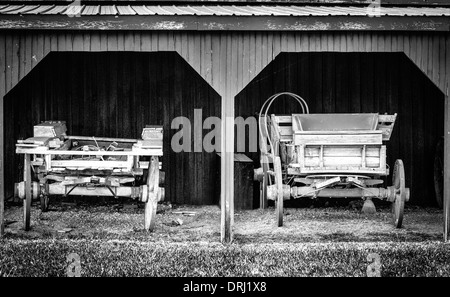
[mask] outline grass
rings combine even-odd
[[[155,231],[151,233],[143,232],[143,209],[138,207],[122,207],[115,202],[96,205],[77,204],[69,205],[54,201],[49,212],[41,213],[37,204],[32,210],[32,230],[26,233],[22,229],[22,208],[17,206],[8,206],[6,213],[8,224],[5,238],[0,241],[0,276],[66,276],[68,264],[67,256],[72,253],[80,255],[82,276],[311,276],[367,276],[367,268],[373,261],[367,258],[371,252],[381,256],[381,276],[450,276],[450,245],[441,242],[442,234],[442,213],[439,209],[410,207],[405,210],[404,227],[400,229],[393,228],[389,209],[379,204],[377,214],[369,216],[360,213],[358,209],[343,206],[306,208],[286,208],[285,213],[285,225],[280,228],[275,227],[275,216],[273,208],[263,210],[237,211],[235,218],[235,231],[233,243],[225,246],[220,243],[220,209],[215,206],[180,206],[176,209],[167,206],[157,215]],[[197,212],[193,217],[176,214],[174,210],[187,210]],[[182,219],[182,225],[172,224],[177,219]]]
[[[381,260],[381,276],[450,276],[450,252],[447,244],[438,242],[416,243],[317,243],[260,245],[250,244],[245,245],[233,244],[226,246],[220,244],[200,243],[163,243],[114,240],[41,240],[24,240],[3,242],[3,247],[0,252],[0,266],[5,276],[65,276],[68,268],[67,256],[72,253],[79,254],[81,261],[81,276],[164,276],[173,277],[196,276],[288,276],[366,276],[367,268],[372,262],[366,259],[370,253],[379,253]]]

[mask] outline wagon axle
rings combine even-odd
[[[86,184],[82,185],[78,184],[73,186],[65,186],[58,183],[48,184],[39,184],[39,182],[33,181],[31,185],[31,194],[33,199],[37,199],[38,197],[52,195],[59,195],[66,196],[70,195],[79,196],[92,196],[123,197],[137,199],[142,202],[147,202],[149,189],[147,185],[142,185],[137,187],[129,186],[120,186],[116,187],[104,186],[97,186],[93,184]],[[23,181],[15,184],[15,196],[25,200],[25,183]],[[163,201],[165,194],[164,188],[158,188],[157,201]]]
[[[395,186],[390,186],[386,188],[347,188],[343,189],[327,188],[319,188],[315,186],[292,186],[283,184],[283,199],[287,200],[291,198],[298,198],[305,197],[316,198],[320,197],[329,198],[375,198],[394,202],[397,196]],[[276,200],[278,195],[277,185],[270,185],[267,189],[267,200]],[[409,201],[409,188],[405,188],[405,201]]]

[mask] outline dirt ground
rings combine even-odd
[[[220,208],[216,206],[179,206],[166,203],[158,205],[155,230],[151,234],[143,231],[144,214],[143,205],[132,201],[120,202],[115,200],[99,203],[86,200],[72,200],[68,202],[54,197],[48,212],[41,212],[38,201],[34,202],[31,213],[31,230],[26,233],[23,229],[23,209],[20,204],[7,204],[5,212],[6,220],[6,238],[36,238],[104,239],[141,239],[147,241],[181,242],[192,241],[209,243],[220,241]],[[284,212],[284,227],[275,227],[275,212],[273,207],[264,210],[258,209],[235,212],[234,243],[320,242],[406,242],[442,240],[443,217],[442,211],[436,208],[421,208],[413,206],[406,206],[402,229],[393,228],[390,209],[387,205],[377,205],[377,213],[372,215],[361,214],[361,206],[358,202],[345,205],[323,206],[315,207],[311,205],[299,208],[287,207]],[[191,216],[180,212],[194,212]]]

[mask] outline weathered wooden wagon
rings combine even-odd
[[[133,139],[75,136],[66,136],[66,126],[64,121],[46,121],[34,127],[34,136],[24,140],[18,140],[15,153],[24,155],[23,181],[15,184],[15,194],[24,200],[24,221],[25,231],[30,229],[30,211],[32,199],[40,199],[41,210],[47,212],[50,195],[60,195],[125,197],[136,199],[145,203],[145,230],[154,230],[156,210],[158,201],[164,200],[164,188],[160,187],[164,180],[164,172],[160,171],[159,157],[162,156],[162,126],[147,126],[142,133],[142,139]]]
[[[399,229],[402,225],[404,205],[409,199],[409,188],[405,188],[405,174],[402,160],[396,160],[393,171],[392,186],[380,187],[383,182],[382,177],[389,176],[389,167],[386,163],[386,147],[382,142],[390,139],[397,115],[383,115],[376,113],[338,114],[310,114],[306,102],[297,95],[289,93],[280,93],[269,98],[261,110],[259,118],[261,161],[262,167],[256,177],[261,181],[261,191],[262,199],[275,200],[278,226],[283,226],[283,200],[302,197],[361,198],[365,200],[363,209],[376,210],[371,199],[376,198],[391,201],[394,225]],[[302,108],[302,114],[280,115],[268,115],[268,111],[274,100],[282,95],[287,95],[297,100]]]

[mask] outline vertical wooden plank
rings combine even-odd
[[[101,32],[100,35],[100,51],[107,51],[107,32]]]
[[[51,46],[51,51],[58,51],[58,34],[54,32],[52,32],[51,34],[50,32]]]
[[[110,51],[118,51],[118,45],[117,32],[113,32],[115,31],[111,32],[107,32],[107,50]]]
[[[309,50],[309,40],[308,33],[304,32],[301,32],[300,35],[300,52],[308,52]]]
[[[233,40],[236,39],[236,48],[237,58],[236,56],[237,63],[236,76],[237,74],[236,81],[237,85],[236,86],[237,90],[241,90],[242,88],[243,79],[244,73],[242,72],[246,71],[243,66],[243,61],[245,57],[246,53],[244,53],[244,34],[234,34],[233,39]]]
[[[398,52],[403,52],[404,50],[404,38],[403,33],[396,33],[397,39],[396,37],[398,46]]]
[[[91,32],[85,32],[83,35],[84,40],[83,43],[83,51],[87,52],[91,51]]]
[[[141,33],[141,51],[143,51],[147,52],[151,50],[151,43],[150,39],[151,37],[149,32],[148,31],[144,31],[142,32]]]
[[[411,34],[408,33],[407,35],[406,32],[404,36],[403,34],[403,50],[406,55],[410,58],[411,52]]]
[[[411,34],[409,52],[409,56],[412,61],[420,68],[420,64],[417,64],[418,60],[417,56],[422,52],[418,53],[419,48],[418,43],[418,39],[416,34]]]
[[[46,32],[44,35],[44,53],[43,51],[44,57],[51,52],[51,37],[50,32]]]
[[[170,51],[174,51],[175,49],[175,42],[174,33],[173,31],[169,31],[167,35],[167,50]]]
[[[256,68],[256,55],[259,49],[257,48],[256,41],[256,37],[255,33],[249,33],[249,64],[248,77],[246,83],[245,81],[245,85],[249,84],[252,79],[257,75]]]
[[[391,51],[394,52],[398,52],[398,40],[397,35],[398,37],[397,33],[393,33],[392,35],[391,33]]]
[[[25,72],[26,52],[26,34],[22,33],[20,34],[19,49],[19,64],[20,62],[19,69],[19,79],[21,79],[25,76]]]
[[[322,52],[326,52],[329,51],[328,44],[327,36],[327,32],[319,32],[320,43],[321,45],[321,50]]]
[[[337,52],[341,52],[341,38],[340,34],[343,34],[339,32],[335,32],[334,34],[333,32],[333,46],[335,51]]]
[[[299,52],[301,47],[301,34],[300,36],[299,32],[294,32],[295,44],[295,52]]]
[[[243,71],[242,83],[238,89],[238,92],[249,83],[251,75],[250,62],[251,57],[250,42],[250,37],[251,39],[250,33],[245,33],[243,37],[243,61],[242,63]]]
[[[58,33],[58,51],[66,51],[66,34],[62,32],[63,33]],[[31,39],[29,35],[28,34],[27,39]],[[31,45],[30,48],[31,50]],[[31,54],[31,51],[30,52]]]
[[[421,35],[417,35],[417,44],[416,42],[417,49],[415,61],[415,62],[418,68],[422,70],[422,72],[426,73],[427,65],[428,52],[428,48],[427,37],[425,41],[425,36]]]
[[[121,52],[125,50],[125,31],[121,31],[117,32],[117,50]]]
[[[199,73],[202,66],[203,61],[202,60],[201,45],[201,41],[200,34],[194,34],[192,50],[194,51],[190,52],[190,57],[192,60],[193,65],[192,63],[194,69]]]
[[[83,45],[84,40],[83,36],[81,32],[74,32],[73,35],[73,51],[83,51],[83,49],[84,43]]]
[[[134,51],[136,52],[140,52],[141,50],[141,31],[136,31],[132,34],[134,34]]]
[[[220,62],[221,58],[220,54],[221,44],[221,39],[219,34],[215,33],[214,33],[211,38],[212,50],[212,56],[211,54],[212,59],[211,80],[211,84],[216,91],[220,90],[219,89],[220,83]]]
[[[73,51],[73,42],[74,36],[72,32],[70,32],[65,34],[66,51]]]
[[[97,52],[95,51],[100,51],[100,33],[94,31],[94,32],[91,33],[91,51]]]
[[[280,37],[281,39],[280,50],[281,52],[285,52],[289,51],[288,44],[288,33],[286,32],[282,32]]]
[[[438,60],[439,66],[439,87],[444,94],[445,94],[446,90],[445,89],[446,74],[445,67],[446,65],[445,60],[446,56],[445,52],[446,48],[446,38],[444,34],[441,34],[439,38],[439,62]]]
[[[384,36],[384,47],[383,52],[391,52],[392,50],[392,37],[390,33],[385,33]]]
[[[364,43],[365,39],[364,37],[365,33],[363,32],[359,32],[357,36],[358,50],[360,52],[364,52],[365,50],[365,45]]]
[[[4,96],[6,93],[6,85],[5,70],[6,66],[5,55],[6,57],[5,48],[5,36],[3,32],[0,35],[0,131],[4,131],[4,116],[3,118],[4,110]],[[0,237],[2,237],[4,233],[4,202],[5,198],[4,175],[4,141],[4,133],[0,133],[0,195]]]
[[[261,69],[258,71],[262,71],[264,68],[268,63],[267,61],[269,60],[268,55],[269,55],[268,51],[269,43],[268,37],[268,33],[264,32],[265,33],[260,33],[262,34],[261,45],[261,56],[262,62]]]
[[[127,51],[134,51],[134,37],[132,32],[131,31],[127,31],[125,34],[124,46],[124,50]]]
[[[159,49],[159,45],[160,33],[158,32],[153,31],[151,35],[151,43],[152,51],[161,51],[161,49]]]
[[[281,51],[281,35],[277,32],[272,35],[273,37],[272,41],[273,43],[273,47],[272,45],[273,50],[271,58],[271,60],[275,59],[275,58]]]
[[[445,62],[446,66],[446,77],[445,100],[445,115],[444,120],[445,124],[444,133],[444,153],[445,151],[444,160],[444,198],[443,204],[444,226],[443,230],[444,236],[444,241],[449,243],[450,239],[450,100],[449,92],[450,84],[450,37],[448,33],[446,35],[446,58]]]
[[[6,71],[5,75],[6,81],[6,93],[10,90],[12,89],[12,80],[13,82],[12,75],[13,71],[11,70],[14,68],[13,61],[13,38],[12,34],[7,34],[6,37],[6,47],[5,45],[6,51]]]
[[[157,32],[158,46],[158,51],[164,52],[167,51],[168,39],[168,33],[163,31],[164,32]]]
[[[428,73],[432,74],[434,84],[435,83],[439,88],[440,84],[439,71],[440,50],[440,36],[436,34],[437,35],[433,35],[432,40],[433,38],[432,47],[432,63],[430,60]]]
[[[342,32],[340,35],[340,51],[343,52],[347,52],[347,44],[346,40],[348,35],[348,32]]]
[[[450,242],[450,105],[449,98],[448,94],[445,98],[445,133],[444,142],[445,140],[444,149],[444,188],[443,207],[444,225],[443,236],[444,242]],[[449,78],[447,78],[447,84],[450,84]],[[450,53],[447,49],[447,57]],[[447,65],[447,70],[450,70],[450,69]],[[449,44],[447,41],[447,45]]]
[[[372,34],[369,32],[364,32],[364,40],[365,52],[370,52],[372,48]]]
[[[19,75],[20,61],[20,37],[16,31],[13,36],[13,41],[12,39],[13,44],[12,61],[12,86],[16,85],[20,79]]]
[[[203,55],[203,59],[202,57],[203,63],[202,63],[204,71],[203,77],[210,85],[212,85],[212,76],[211,72],[212,62],[212,45],[211,38],[212,38],[210,33],[206,34],[203,39],[203,50],[202,48]]]

